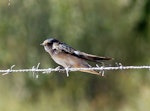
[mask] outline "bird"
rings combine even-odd
[[[93,67],[86,61],[98,62],[105,61],[113,59],[114,58],[109,57],[105,57],[99,56],[94,55],[83,52],[80,51],[73,48],[67,44],[60,41],[54,38],[49,38],[45,40],[40,45],[44,46],[45,51],[49,53],[52,59],[58,64],[64,67],[65,68],[89,68]],[[93,74],[100,75],[100,73],[98,71],[94,70],[79,70],[79,71],[88,73]]]

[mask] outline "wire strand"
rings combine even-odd
[[[40,63],[37,63],[39,64],[35,67],[34,65],[31,69],[12,69],[16,66],[14,65],[13,65],[9,68],[11,69],[1,70],[0,69],[0,73],[2,73],[2,75],[6,75],[12,73],[19,73],[32,72],[34,76],[36,76],[37,79],[38,77],[38,73],[40,72],[44,74],[47,73],[47,74],[53,72],[57,72],[66,71],[67,76],[68,78],[69,74],[68,72],[76,71],[85,70],[95,70],[100,71],[104,73],[104,71],[117,70],[129,70],[133,69],[131,70],[135,69],[133,70],[137,69],[135,70],[140,69],[146,69],[150,70],[150,66],[124,66],[120,63],[119,62],[118,66],[113,67],[101,66],[96,65],[96,67],[86,68],[69,68],[61,69],[59,66],[55,68],[49,68],[43,69],[39,69]]]

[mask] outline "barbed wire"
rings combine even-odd
[[[34,66],[30,69],[12,69],[16,66],[14,65],[12,65],[9,69],[5,70],[0,70],[0,73],[2,73],[2,75],[6,75],[12,73],[19,73],[32,72],[34,77],[38,78],[39,73],[41,72],[43,74],[48,74],[52,72],[63,72],[65,71],[67,75],[67,77],[69,76],[69,72],[75,71],[86,70],[93,70],[100,71],[100,73],[103,77],[104,75],[104,71],[109,70],[126,70],[133,69],[131,70],[136,69],[146,69],[150,70],[150,66],[123,66],[121,63],[117,64],[118,65],[114,67],[110,66],[100,66],[96,64],[96,67],[86,68],[69,68],[61,69],[60,66],[59,66],[55,68],[49,68],[43,69],[39,69],[40,63],[38,63],[37,66]]]

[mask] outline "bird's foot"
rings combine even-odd
[[[54,69],[58,70],[62,67],[60,66],[58,66]]]
[[[105,65],[101,66],[98,66],[100,65],[96,64],[96,67],[103,69],[99,71],[100,76],[104,77],[105,76],[104,73],[104,68],[103,70],[104,66]]]

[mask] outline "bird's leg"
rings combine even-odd
[[[61,66],[58,66],[54,69],[58,70],[61,69]]]

